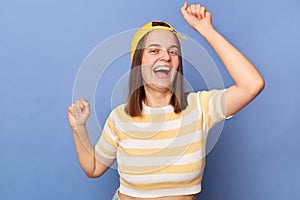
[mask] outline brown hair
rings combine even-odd
[[[129,88],[126,107],[125,108],[125,112],[132,117],[141,116],[142,114],[143,101],[146,97],[142,78],[141,66],[142,58],[144,50],[144,43],[149,33],[144,35],[138,43],[137,47],[134,53],[131,65],[129,80]],[[178,37],[175,34],[175,37],[179,46],[179,63],[178,70],[175,77],[173,81],[171,102],[170,102],[174,109],[174,113],[179,113],[187,107],[187,94],[184,93],[184,89],[183,70],[182,64],[181,49]]]

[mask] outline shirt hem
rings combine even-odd
[[[122,185],[120,185],[119,192],[126,195],[133,197],[140,198],[157,198],[161,197],[172,196],[187,195],[198,194],[200,191],[201,193],[201,185],[194,186],[190,187],[178,188],[162,189],[158,190],[137,190],[130,188],[128,188]]]

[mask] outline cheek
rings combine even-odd
[[[150,66],[145,64],[146,65],[142,65],[141,68],[142,79],[144,80],[148,80],[151,75],[152,70]]]
[[[143,56],[141,64],[143,65],[147,65],[152,64],[154,63],[156,59],[153,57],[147,56]]]
[[[174,58],[174,60],[172,62],[172,68],[176,70],[177,71],[179,67],[179,58]]]

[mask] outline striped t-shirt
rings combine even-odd
[[[211,90],[194,93],[190,93],[187,97],[188,105],[181,113],[175,113],[172,105],[159,108],[155,108],[149,107],[143,104],[142,116],[138,117],[131,117],[124,112],[125,104],[119,106],[112,111],[106,122],[101,136],[95,147],[97,153],[101,156],[110,159],[117,159],[118,169],[120,176],[120,186],[119,191],[124,194],[135,197],[146,198],[151,198],[167,196],[195,194],[201,192],[201,184],[205,162],[205,146],[208,132],[211,127],[225,118],[221,106],[221,101],[224,90]]]

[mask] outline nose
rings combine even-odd
[[[168,51],[169,50],[161,49],[160,54],[160,59],[162,60],[169,61],[170,59],[170,55]]]

